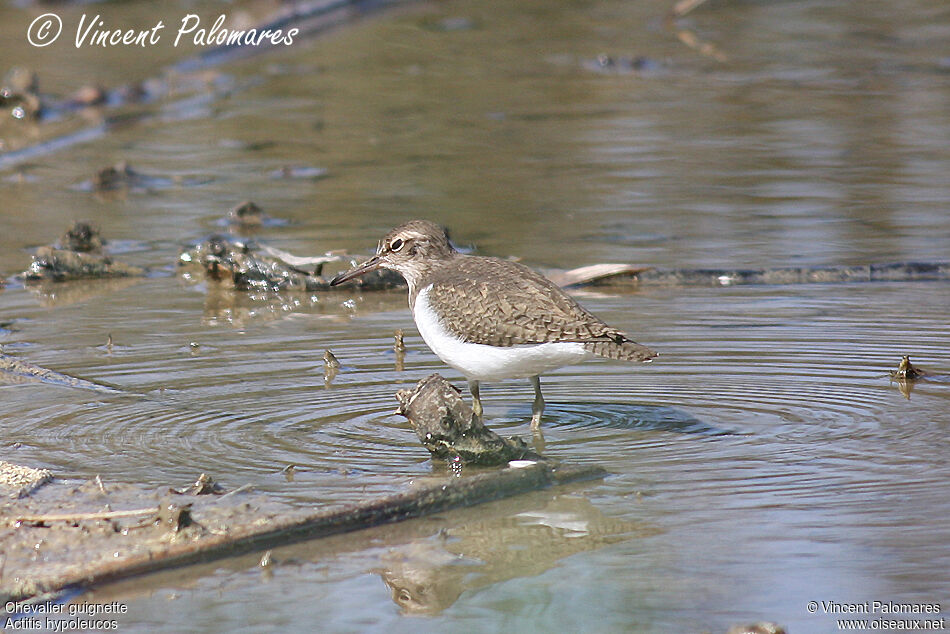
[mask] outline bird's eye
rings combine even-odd
[[[393,252],[397,252],[403,247],[404,243],[402,239],[397,239],[391,243],[390,247]]]

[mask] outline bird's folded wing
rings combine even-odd
[[[454,271],[450,277],[435,278],[427,298],[446,327],[457,333],[464,333],[463,339],[468,342],[497,346],[508,346],[554,342],[623,342],[629,340],[624,333],[612,328],[587,311],[550,281],[528,268],[513,262],[491,258],[473,258],[471,264],[465,263]]]

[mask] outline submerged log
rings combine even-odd
[[[620,274],[597,280],[596,283],[674,286],[702,285],[717,286],[764,284],[775,285],[821,283],[946,280],[950,278],[950,262],[899,262],[850,266],[802,267],[741,270],[731,269],[698,269],[650,270],[628,274]]]
[[[482,465],[498,465],[517,460],[544,460],[520,439],[514,437],[502,438],[486,427],[480,419],[474,416],[471,408],[461,397],[460,391],[438,374],[433,374],[418,383],[414,388],[401,390],[395,395],[400,404],[399,412],[407,418],[420,440],[436,459]]]

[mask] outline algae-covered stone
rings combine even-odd
[[[487,465],[500,465],[515,460],[542,460],[541,456],[530,450],[522,440],[515,438],[502,438],[484,426],[480,419],[474,416],[471,408],[461,397],[461,392],[438,374],[432,374],[411,389],[400,390],[396,396],[400,404],[399,413],[406,416],[420,440],[435,458],[446,460],[460,459],[464,463]]]
[[[21,275],[26,282],[39,282],[46,281],[59,282],[82,279],[100,279],[144,276],[145,269],[116,261],[104,251],[105,242],[98,229],[85,222],[76,222],[55,244],[38,248],[30,266]]]

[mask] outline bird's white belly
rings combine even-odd
[[[413,314],[416,325],[423,339],[430,348],[443,362],[457,370],[471,380],[487,381],[534,376],[563,366],[578,363],[592,356],[581,344],[576,342],[562,343],[558,342],[501,347],[465,342],[445,328],[428,303],[429,286],[419,292],[416,298]]]

